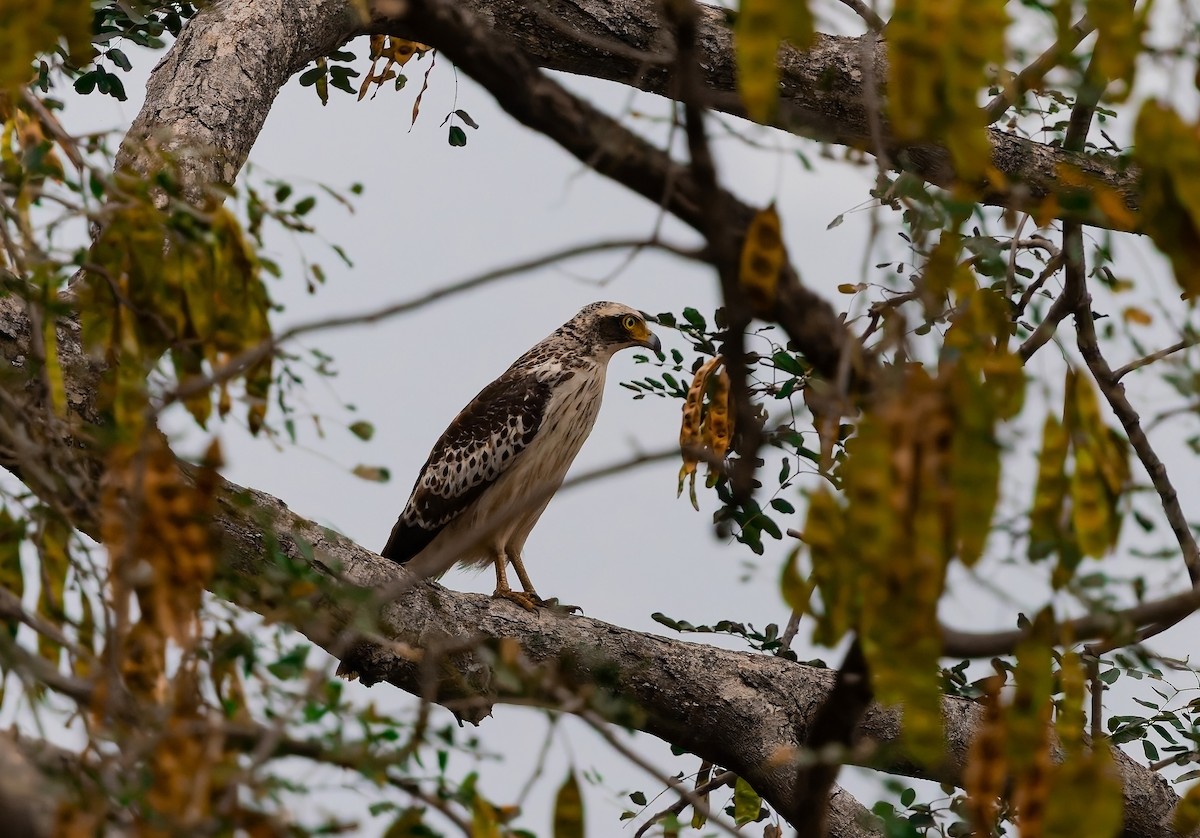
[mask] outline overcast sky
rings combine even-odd
[[[646,235],[657,219],[656,208],[584,169],[554,144],[514,123],[476,86],[440,58],[415,127],[409,131],[410,108],[428,59],[410,64],[407,90],[358,103],[336,91],[326,108],[293,80],[282,92],[251,155],[250,183],[278,176],[321,199],[311,218],[324,238],[345,247],[355,265],[348,269],[320,242],[275,237],[272,247],[286,274],[270,291],[285,308],[275,328],[401,300],[498,265],[597,239]],[[231,480],[272,493],[298,512],[341,531],[372,550],[381,547],[431,446],[455,413],[510,362],[590,301],[610,298],[653,313],[691,306],[710,311],[718,299],[712,270],[656,254],[644,254],[610,278],[616,258],[595,259],[508,280],[381,324],[307,336],[299,348],[317,347],[333,356],[338,375],[329,381],[310,373],[299,406],[320,416],[323,438],[302,421],[302,445],[275,447],[228,422],[220,428]],[[703,491],[700,514],[675,495],[676,461],[646,467],[557,497],[529,538],[525,562],[540,593],[579,605],[587,615],[639,630],[669,633],[649,618],[657,610],[698,624],[728,618],[763,625],[787,620],[775,580],[789,545],[770,541],[761,559],[740,544],[718,540],[706,524],[715,505]],[[724,183],[753,204],[778,203],[791,256],[805,281],[837,304],[837,285],[861,280],[863,267],[903,252],[894,234],[886,234],[877,254],[866,255],[870,211],[864,209],[873,169],[844,161],[840,148],[824,158],[816,145],[753,130],[774,152],[723,138],[717,144]],[[575,473],[675,444],[681,403],[652,397],[637,402],[617,382],[646,373],[629,351],[612,361],[606,400],[595,430],[576,462]],[[1029,571],[1007,570],[998,554],[980,581],[957,573],[945,606],[946,619],[964,628],[1009,627],[1017,608],[1037,605],[1046,590]],[[505,803],[532,769],[545,727],[544,713],[500,707],[479,731],[488,749],[506,754],[506,761],[482,766],[484,792]],[[570,757],[580,770],[599,769],[607,790],[656,788],[572,720],[561,726],[569,748],[555,747],[524,824],[546,833],[552,796]],[[127,79],[128,103],[92,96],[68,107],[68,130],[125,129],[136,113],[152,62],[143,56]],[[661,136],[665,102],[606,83],[571,78],[569,85],[611,112],[625,112],[640,129]],[[1122,268],[1168,302],[1175,298],[1169,274],[1143,244],[1122,246]],[[1018,502],[1027,497],[1036,442],[1026,431],[1042,422],[1031,410],[1007,441],[1025,454],[1019,474],[1005,477]],[[614,834],[619,803],[608,792],[584,788],[594,834]],[[454,107],[465,108],[480,125],[463,149],[450,147],[440,121]],[[366,185],[353,216],[315,189],[318,182],[342,189],[357,181]],[[324,267],[329,282],[307,295],[296,245]],[[454,571],[442,581],[453,589],[491,592],[494,576]],[[664,771],[695,770],[697,761],[672,759],[664,746],[639,737]],[[1172,470],[1190,518],[1197,518],[1196,479],[1179,468]],[[407,706],[413,699],[385,685],[362,692],[382,707]],[[365,482],[349,473],[358,463],[385,466],[393,476],[388,484]],[[1194,619],[1155,645],[1183,656]],[[377,436],[365,444],[345,429],[360,418],[374,423]],[[665,238],[692,245],[698,237],[668,219]],[[797,645],[800,657],[839,655],[809,647],[803,628]],[[1162,432],[1175,441],[1196,430],[1189,420]],[[1150,348],[1172,342],[1170,328],[1144,336]],[[1160,567],[1162,583],[1179,585],[1178,566]],[[687,348],[677,334],[660,329],[665,348]],[[180,448],[198,450],[203,437],[189,431]],[[848,781],[871,803],[865,780]],[[809,172],[794,151],[799,147],[813,164]],[[342,808],[348,798],[339,793],[330,804]],[[846,223],[825,229],[841,213]],[[367,42],[351,45],[361,58]]]

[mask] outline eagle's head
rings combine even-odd
[[[597,302],[586,306],[559,330],[563,333],[579,340],[593,357],[606,360],[614,353],[627,347],[640,346],[648,348],[657,353],[661,351],[661,343],[658,337],[649,330],[644,315],[637,310],[622,304],[610,302]]]

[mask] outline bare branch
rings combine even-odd
[[[1129,373],[1163,359],[1193,346],[1200,340],[1200,336],[1188,335],[1177,343],[1130,362],[1112,373],[1114,384]]]
[[[1045,51],[1017,74],[1005,85],[1004,90],[993,98],[985,108],[989,124],[996,122],[1027,92],[1037,86],[1049,71],[1060,64],[1095,28],[1085,14],[1069,29],[1062,40],[1057,42]]]
[[[870,6],[866,4],[863,0],[839,0],[845,5],[854,11],[858,16],[862,18],[869,31],[878,33],[883,31],[886,25],[886,21]]]
[[[1142,641],[1138,631],[1141,627],[1168,624],[1172,625],[1200,609],[1200,590],[1189,589],[1188,591],[1109,613],[1096,613],[1059,623],[1050,639],[1051,645],[1061,645],[1102,638],[1122,646]],[[1028,630],[1021,629],[992,632],[966,632],[942,626],[943,655],[957,658],[982,658],[1013,653],[1020,642],[1029,636]]]

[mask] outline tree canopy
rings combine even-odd
[[[685,0],[258,0],[203,3],[0,0],[0,280],[0,463],[0,718],[0,821],[26,835],[315,834],[386,829],[387,836],[494,836],[628,834],[1151,836],[1200,834],[1200,731],[1186,621],[1200,605],[1192,462],[1200,448],[1193,298],[1200,290],[1200,18],[1188,2],[748,0],[722,7]],[[716,290],[673,297],[655,319],[671,336],[665,355],[643,355],[609,398],[671,405],[671,451],[641,452],[576,478],[586,484],[666,459],[681,470],[661,502],[704,509],[687,526],[720,537],[715,554],[776,579],[756,610],[696,626],[665,590],[653,618],[670,638],[551,608],[534,612],[420,579],[259,488],[235,485],[219,436],[241,430],[285,451],[324,444],[321,416],[307,416],[306,393],[337,373],[329,333],[402,317],[435,327],[434,302],[470,308],[486,286],[584,257],[617,256],[616,276],[644,254],[700,268]],[[320,159],[301,182],[246,167],[281,88],[296,78],[316,122],[332,101],[383,100],[466,156],[490,139],[458,91],[459,74],[516,122],[657,212],[639,233],[543,253],[527,249],[454,283],[367,301],[304,250],[312,241],[350,276],[354,244],[327,239],[317,203],[353,208],[364,188],[422,198],[361,172],[365,186],[323,187]],[[531,706],[578,719],[631,770],[620,812],[586,816],[588,755],[577,753],[538,813],[520,789],[481,780],[497,706]],[[864,244],[857,276],[802,277],[803,248],[829,241],[789,219],[789,196],[749,201],[730,142],[753,148],[780,168],[860,174],[859,205],[829,208],[829,228],[859,224]],[[156,60],[137,117],[117,135],[72,127],[81,103],[125,98],[133,62]],[[316,289],[356,306],[283,327],[277,289]],[[318,765],[336,769],[367,803],[354,811],[310,778]],[[375,364],[411,401],[429,397],[403,384],[423,359],[397,354]],[[667,742],[677,760],[666,768],[629,743],[625,729]],[[626,89],[655,95],[661,119],[605,98]],[[354,651],[366,691],[334,679],[330,662]],[[583,573],[606,572],[585,535],[572,545]],[[369,444],[377,426],[346,407],[348,433]],[[456,94],[445,112],[426,93],[449,75]],[[541,765],[554,742],[529,739],[526,757]],[[356,465],[361,480],[388,481],[386,466]],[[456,219],[424,215],[419,237]],[[873,771],[878,783],[846,778],[846,766]],[[428,444],[404,426],[405,446]]]

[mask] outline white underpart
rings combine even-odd
[[[571,465],[591,431],[601,406],[608,357],[604,357],[577,368],[569,379],[556,386],[546,407],[546,416],[534,438],[512,466],[492,485],[485,490],[469,511],[444,528],[413,561],[413,571],[441,575],[455,562],[488,565],[498,556],[509,558],[521,556],[525,541],[555,492],[562,483]],[[537,372],[538,376],[556,376],[561,370],[561,364],[550,362]]]

